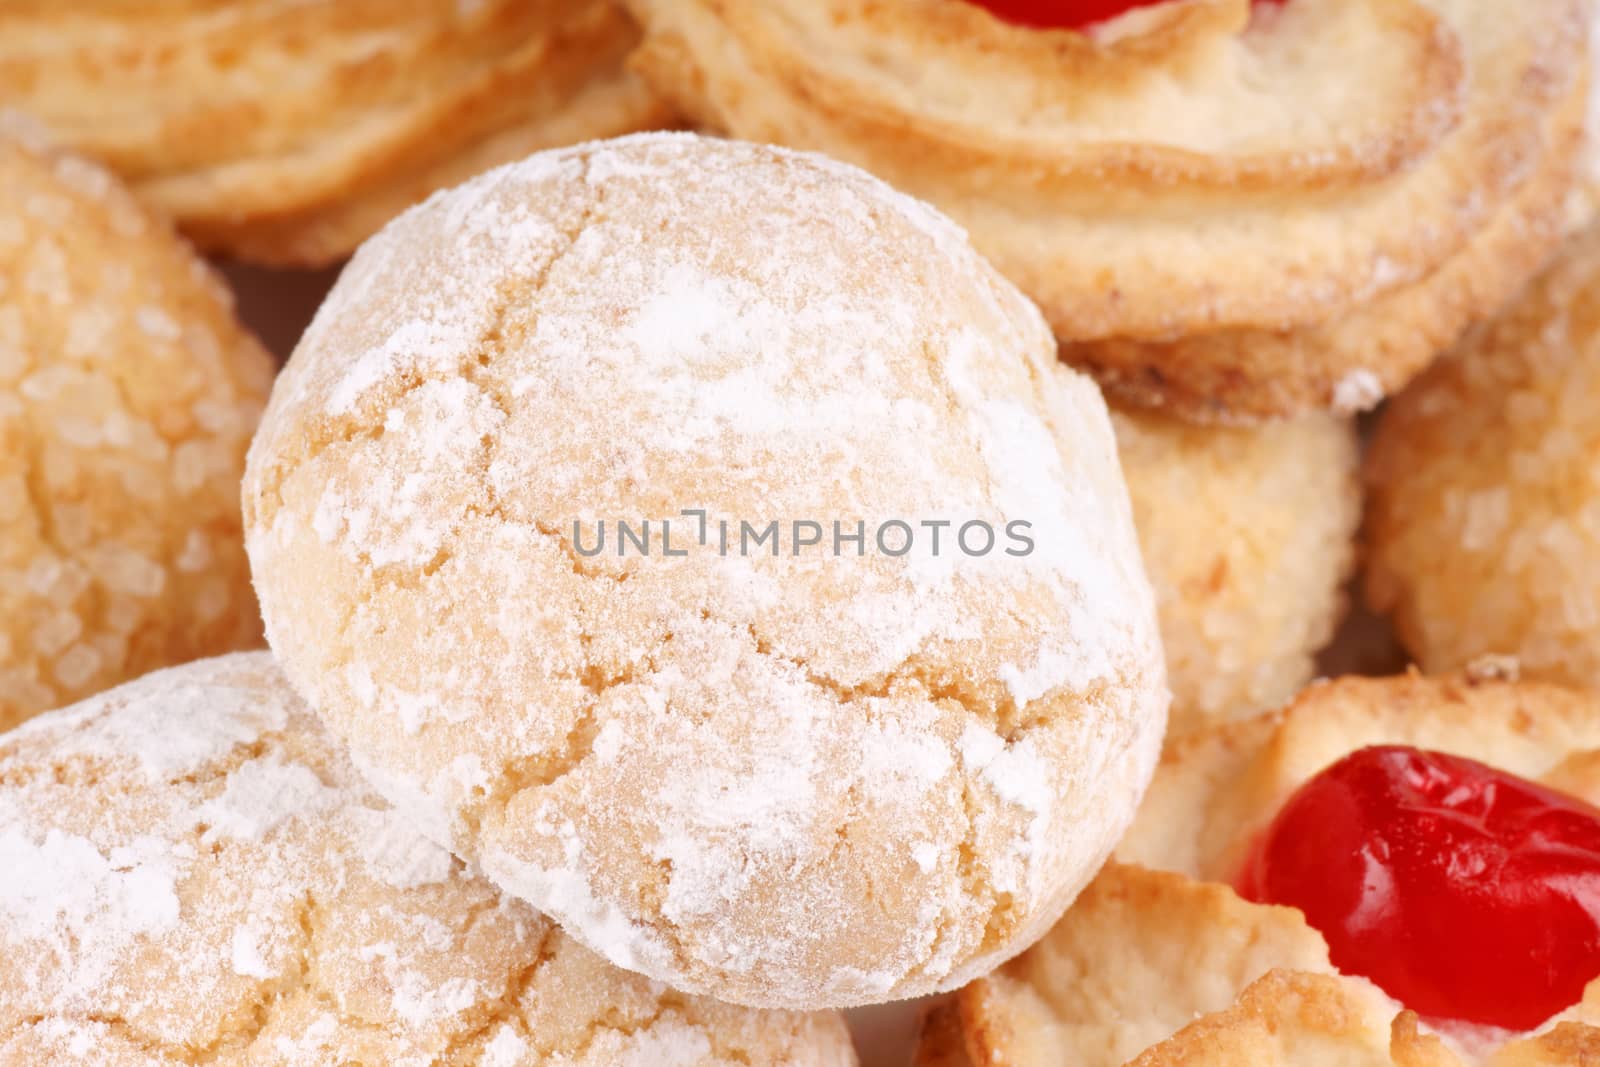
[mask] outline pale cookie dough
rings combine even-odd
[[[173,1067],[190,1064],[291,1067],[854,1067],[856,1060],[839,1016],[757,1012],[681,995],[606,965],[524,904],[505,897],[414,831],[406,818],[373,795],[264,652],[204,661],[164,671],[37,720],[0,740],[0,1063],[8,1067]]]
[[[1051,924],[1101,862],[1130,818],[1158,750],[1167,700],[1151,590],[1143,573],[1106,407],[1094,385],[1058,363],[1045,322],[938,214],[855,170],[811,155],[684,135],[654,135],[546,154],[481,177],[402,217],[356,256],[289,363],[254,446],[246,486],[248,541],[271,641],[291,679],[350,746],[376,785],[418,825],[617,963],[695,992],[771,1007],[843,1006],[948,989],[1018,951]],[[651,523],[653,550],[586,554],[616,521]],[[821,544],[799,547],[795,523],[821,528]],[[685,508],[707,511],[701,545]]]
[[[266,353],[234,318],[230,294],[198,257],[99,168],[47,148],[29,124],[0,114],[0,729],[158,667],[261,644],[261,629],[240,533],[239,486],[245,451],[268,390],[274,365]]]

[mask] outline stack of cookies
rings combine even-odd
[[[664,133],[547,154],[485,174],[407,213],[361,247],[276,383],[244,471],[244,536],[272,650],[174,667],[19,728],[0,749],[11,882],[5,892],[7,1054],[22,1062],[90,1051],[104,1062],[203,1055],[242,1062],[664,1062],[833,1063],[852,1059],[838,1015],[797,1014],[930,993],[964,984],[1041,936],[1100,865],[1129,821],[1159,752],[1167,701],[1156,623],[1106,410],[1095,386],[1059,362],[1040,314],[938,214],[856,170],[785,150]],[[63,186],[59,221],[86,226],[123,209],[174,255],[183,251],[118,192],[79,189],[81,166],[20,140],[10,148],[42,185],[30,216]]]
[[[1587,135],[1592,0],[886,0],[184,1],[153,6],[0,4],[0,539],[0,1066],[241,1064],[466,1067],[853,1067],[867,1006],[935,996],[888,1064],[954,1067],[1157,1064],[1582,1064],[1600,1056],[1600,738],[1600,422],[1590,415],[1600,273]],[[282,369],[236,315],[231,291],[194,248],[264,268],[344,266]],[[1366,506],[1365,603],[1393,620],[1402,651],[1368,619],[1330,659]],[[1381,672],[1410,656],[1435,673],[1311,683],[1326,662]]]

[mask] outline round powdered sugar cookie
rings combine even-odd
[[[254,652],[163,671],[29,723],[0,742],[0,1033],[0,1064],[34,1067],[78,1062],[114,1067],[193,1064],[539,1067],[730,1067],[737,1065],[852,1067],[856,1061],[840,1018],[754,1011],[679,995],[607,965],[521,902],[502,897],[370,792],[267,655]]]
[[[1059,364],[1044,320],[940,215],[858,171],[811,155],[683,135],[652,135],[537,156],[442,194],[393,224],[354,259],[281,377],[247,469],[245,525],[269,634],[290,678],[348,744],[371,781],[420,827],[617,963],[698,993],[769,1007],[841,1006],[945,989],[1019,951],[1064,909],[1125,827],[1157,755],[1167,701],[1151,592],[1142,568],[1107,412],[1095,386]]]

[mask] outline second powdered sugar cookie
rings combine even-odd
[[[858,171],[811,155],[682,135],[654,135],[545,154],[480,177],[404,215],[357,254],[280,378],[245,478],[246,535],[271,642],[291,680],[346,743],[376,788],[427,833],[613,961],[688,991],[759,1006],[839,1007],[953,988],[1017,953],[1050,926],[1102,862],[1129,821],[1158,756],[1167,700],[1156,622],[1105,405],[1091,382],[1059,364],[1044,318],[938,214]]]

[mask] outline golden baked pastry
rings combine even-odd
[[[0,116],[0,729],[161,666],[261,643],[260,621],[243,551],[238,496],[245,451],[266,397],[274,364],[236,320],[227,289],[163,222],[154,221],[103,169],[48,149],[28,124]]]
[[[1353,567],[1355,534],[1361,507],[1356,434],[1350,421],[1321,413],[1251,428],[1197,427],[1160,414],[1113,410],[1113,420],[1145,563],[1155,590],[1173,702],[1169,733],[1173,736],[1220,718],[1244,716],[1282,703],[1314,677],[1316,653],[1328,643],[1345,608],[1343,586]]]
[[[404,207],[482,170],[540,149],[647,128],[669,121],[661,105],[620,63],[638,37],[634,25],[612,0],[413,0],[404,4],[378,0],[98,0],[63,5],[49,0],[23,0],[0,5],[0,104],[34,113],[67,145],[108,163],[151,205],[175,218],[190,237],[205,248],[271,264],[312,265],[337,261]]]
[[[293,681],[414,823],[614,961],[680,988],[742,1003],[800,1008],[876,1002],[958,985],[1027,945],[1060,914],[1124,830],[1161,746],[1167,700],[1157,629],[1105,405],[1094,384],[1058,362],[1044,320],[940,215],[857,170],[814,155],[686,135],[646,135],[536,156],[480,177],[403,216],[357,253],[279,379],[245,476],[246,535],[271,643]]]
[[[176,1067],[200,1063],[229,1067],[465,1067],[855,1067],[849,1039],[839,1016],[758,1012],[677,994],[603,963],[530,908],[500,896],[373,794],[264,652],[203,661],[160,672],[36,720],[0,741],[0,1066]]]
[[[1391,616],[1407,649],[1429,670],[1448,670],[1489,652],[1516,655],[1527,675],[1586,686],[1600,686],[1600,422],[1595,415],[1600,399],[1600,228],[1577,236],[1554,265],[1496,322],[1481,330],[1394,401],[1380,420],[1366,465],[1370,490],[1366,595],[1374,610]]]
[[[1600,801],[1600,701],[1591,693],[1516,681],[1502,664],[1486,663],[1469,675],[1446,678],[1345,679],[1313,686],[1280,712],[1190,735],[1169,749],[1133,828],[1111,863],[1041,943],[941,1007],[925,1026],[918,1067],[1044,1067],[1069,1062],[1092,1066],[1355,1064],[1449,1067],[1478,1061],[1500,1067],[1587,1064],[1600,1052],[1600,982],[1592,982],[1582,1001],[1528,1033],[1422,1021],[1363,978],[1339,973],[1329,961],[1329,945],[1298,908],[1254,903],[1231,887],[1263,831],[1295,792],[1321,769],[1370,745],[1406,745],[1464,755],[1592,804]],[[1462,928],[1456,934],[1467,947],[1488,936],[1484,928]]]
[[[654,86],[701,123],[741,136],[821,150],[864,167],[943,208],[971,231],[975,244],[1042,306],[1070,361],[1094,372],[1114,393],[1200,420],[1245,421],[1321,407],[1346,412],[1371,406],[1410,377],[1471,321],[1488,313],[1535,269],[1562,226],[1586,108],[1587,7],[1582,0],[1286,0],[1184,0],[1144,7],[1081,32],[1013,26],[966,0],[749,0],[627,0],[647,33],[633,63]]]

